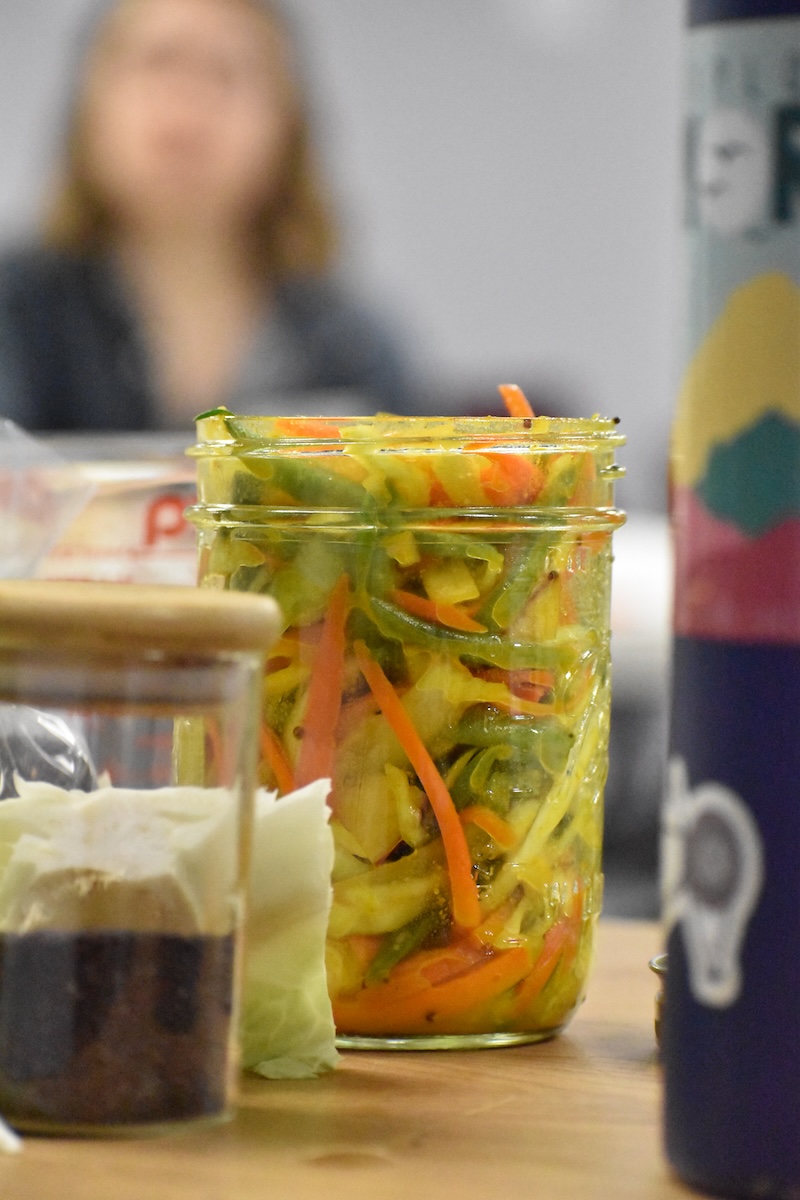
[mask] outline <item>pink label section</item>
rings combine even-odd
[[[675,488],[672,500],[672,519],[676,560],[675,569],[678,582],[674,616],[675,632],[680,636],[775,643],[800,643],[800,517],[790,517],[759,537],[748,537],[735,526],[712,515],[691,488]]]

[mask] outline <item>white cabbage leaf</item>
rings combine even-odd
[[[269,1078],[311,1078],[336,1067],[335,1030],[325,971],[325,941],[332,896],[331,875],[334,851],[327,801],[331,781],[319,780],[282,797],[260,789],[256,796],[248,908],[241,1027],[242,1067]]]

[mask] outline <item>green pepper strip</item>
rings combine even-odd
[[[424,911],[410,922],[392,933],[385,936],[365,975],[365,982],[369,987],[385,981],[393,967],[416,950],[442,924],[442,915],[437,909],[433,908]]]
[[[247,470],[238,470],[233,478],[231,494],[232,503],[236,506],[248,507],[261,505],[269,503],[269,485],[262,479]]]
[[[535,544],[531,547],[511,547],[506,554],[506,568],[504,576],[485,600],[477,615],[477,620],[494,628],[507,629],[522,610],[545,573],[548,555],[553,544],[553,537],[550,533],[537,535]]]
[[[535,644],[531,643],[516,644],[498,635],[466,633],[431,624],[408,613],[388,601],[372,596],[365,602],[380,632],[386,637],[441,652],[445,651],[455,656],[462,655],[476,661],[498,666],[507,670],[533,668],[556,670],[562,669],[576,657],[576,648],[572,645]]]
[[[275,574],[274,566],[262,565],[257,567],[251,567],[247,566],[237,567],[230,577],[229,589],[237,591],[248,591],[258,594],[268,592]]]
[[[359,484],[337,473],[297,457],[283,459],[279,457],[260,458],[244,454],[239,459],[256,477],[269,480],[284,492],[293,497],[299,504],[322,508],[354,510],[362,510],[375,507],[375,499]]]
[[[471,805],[478,803],[492,810],[500,816],[506,816],[511,805],[510,793],[505,796],[498,795],[492,785],[492,778],[498,765],[506,763],[514,757],[514,749],[508,745],[494,745],[481,748],[472,747],[465,753],[471,756],[453,782],[450,790],[455,806],[459,811]],[[530,757],[526,757],[523,769],[528,773],[531,768]]]
[[[361,563],[363,568],[367,591],[371,596],[384,597],[398,586],[398,576],[399,572],[397,566],[383,546],[373,541],[370,547],[370,557],[362,556]]]
[[[431,553],[440,558],[470,558],[489,563],[501,563],[503,558],[501,551],[485,541],[478,541],[468,534],[459,534],[456,530],[446,533],[439,533],[428,529],[416,533],[417,544],[422,553]]]
[[[402,645],[397,639],[386,639],[362,608],[352,607],[346,631],[349,644],[361,639],[365,642],[370,652],[390,679],[394,682],[406,679],[406,665]]]
[[[522,750],[539,760],[544,768],[557,775],[566,767],[575,736],[555,717],[530,718],[510,716],[487,705],[475,705],[465,712],[453,732],[455,743],[486,747],[495,746],[511,747]]]

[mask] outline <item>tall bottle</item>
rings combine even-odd
[[[662,880],[668,956],[663,1033],[666,1153],[680,1177],[702,1190],[733,1197],[800,1197],[800,0],[688,0],[686,79],[686,204],[685,371],[674,428],[671,471],[676,574],[669,778],[663,818]]]

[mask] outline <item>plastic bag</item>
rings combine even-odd
[[[0,419],[0,578],[27,578],[33,574],[37,566],[95,491],[60,455],[41,441],[30,436],[8,419]]]
[[[26,781],[46,782],[70,790],[92,791],[97,785],[98,780],[89,749],[80,731],[64,719],[56,715],[24,706],[0,704],[0,800],[18,795],[15,775]]]
[[[7,419],[0,419],[0,578],[29,578],[71,521],[90,499],[94,489],[70,469],[60,455]],[[40,780],[68,788],[91,789],[97,782],[89,751],[81,734],[65,722],[30,708],[0,704],[0,800],[16,795],[14,773],[27,780]]]

